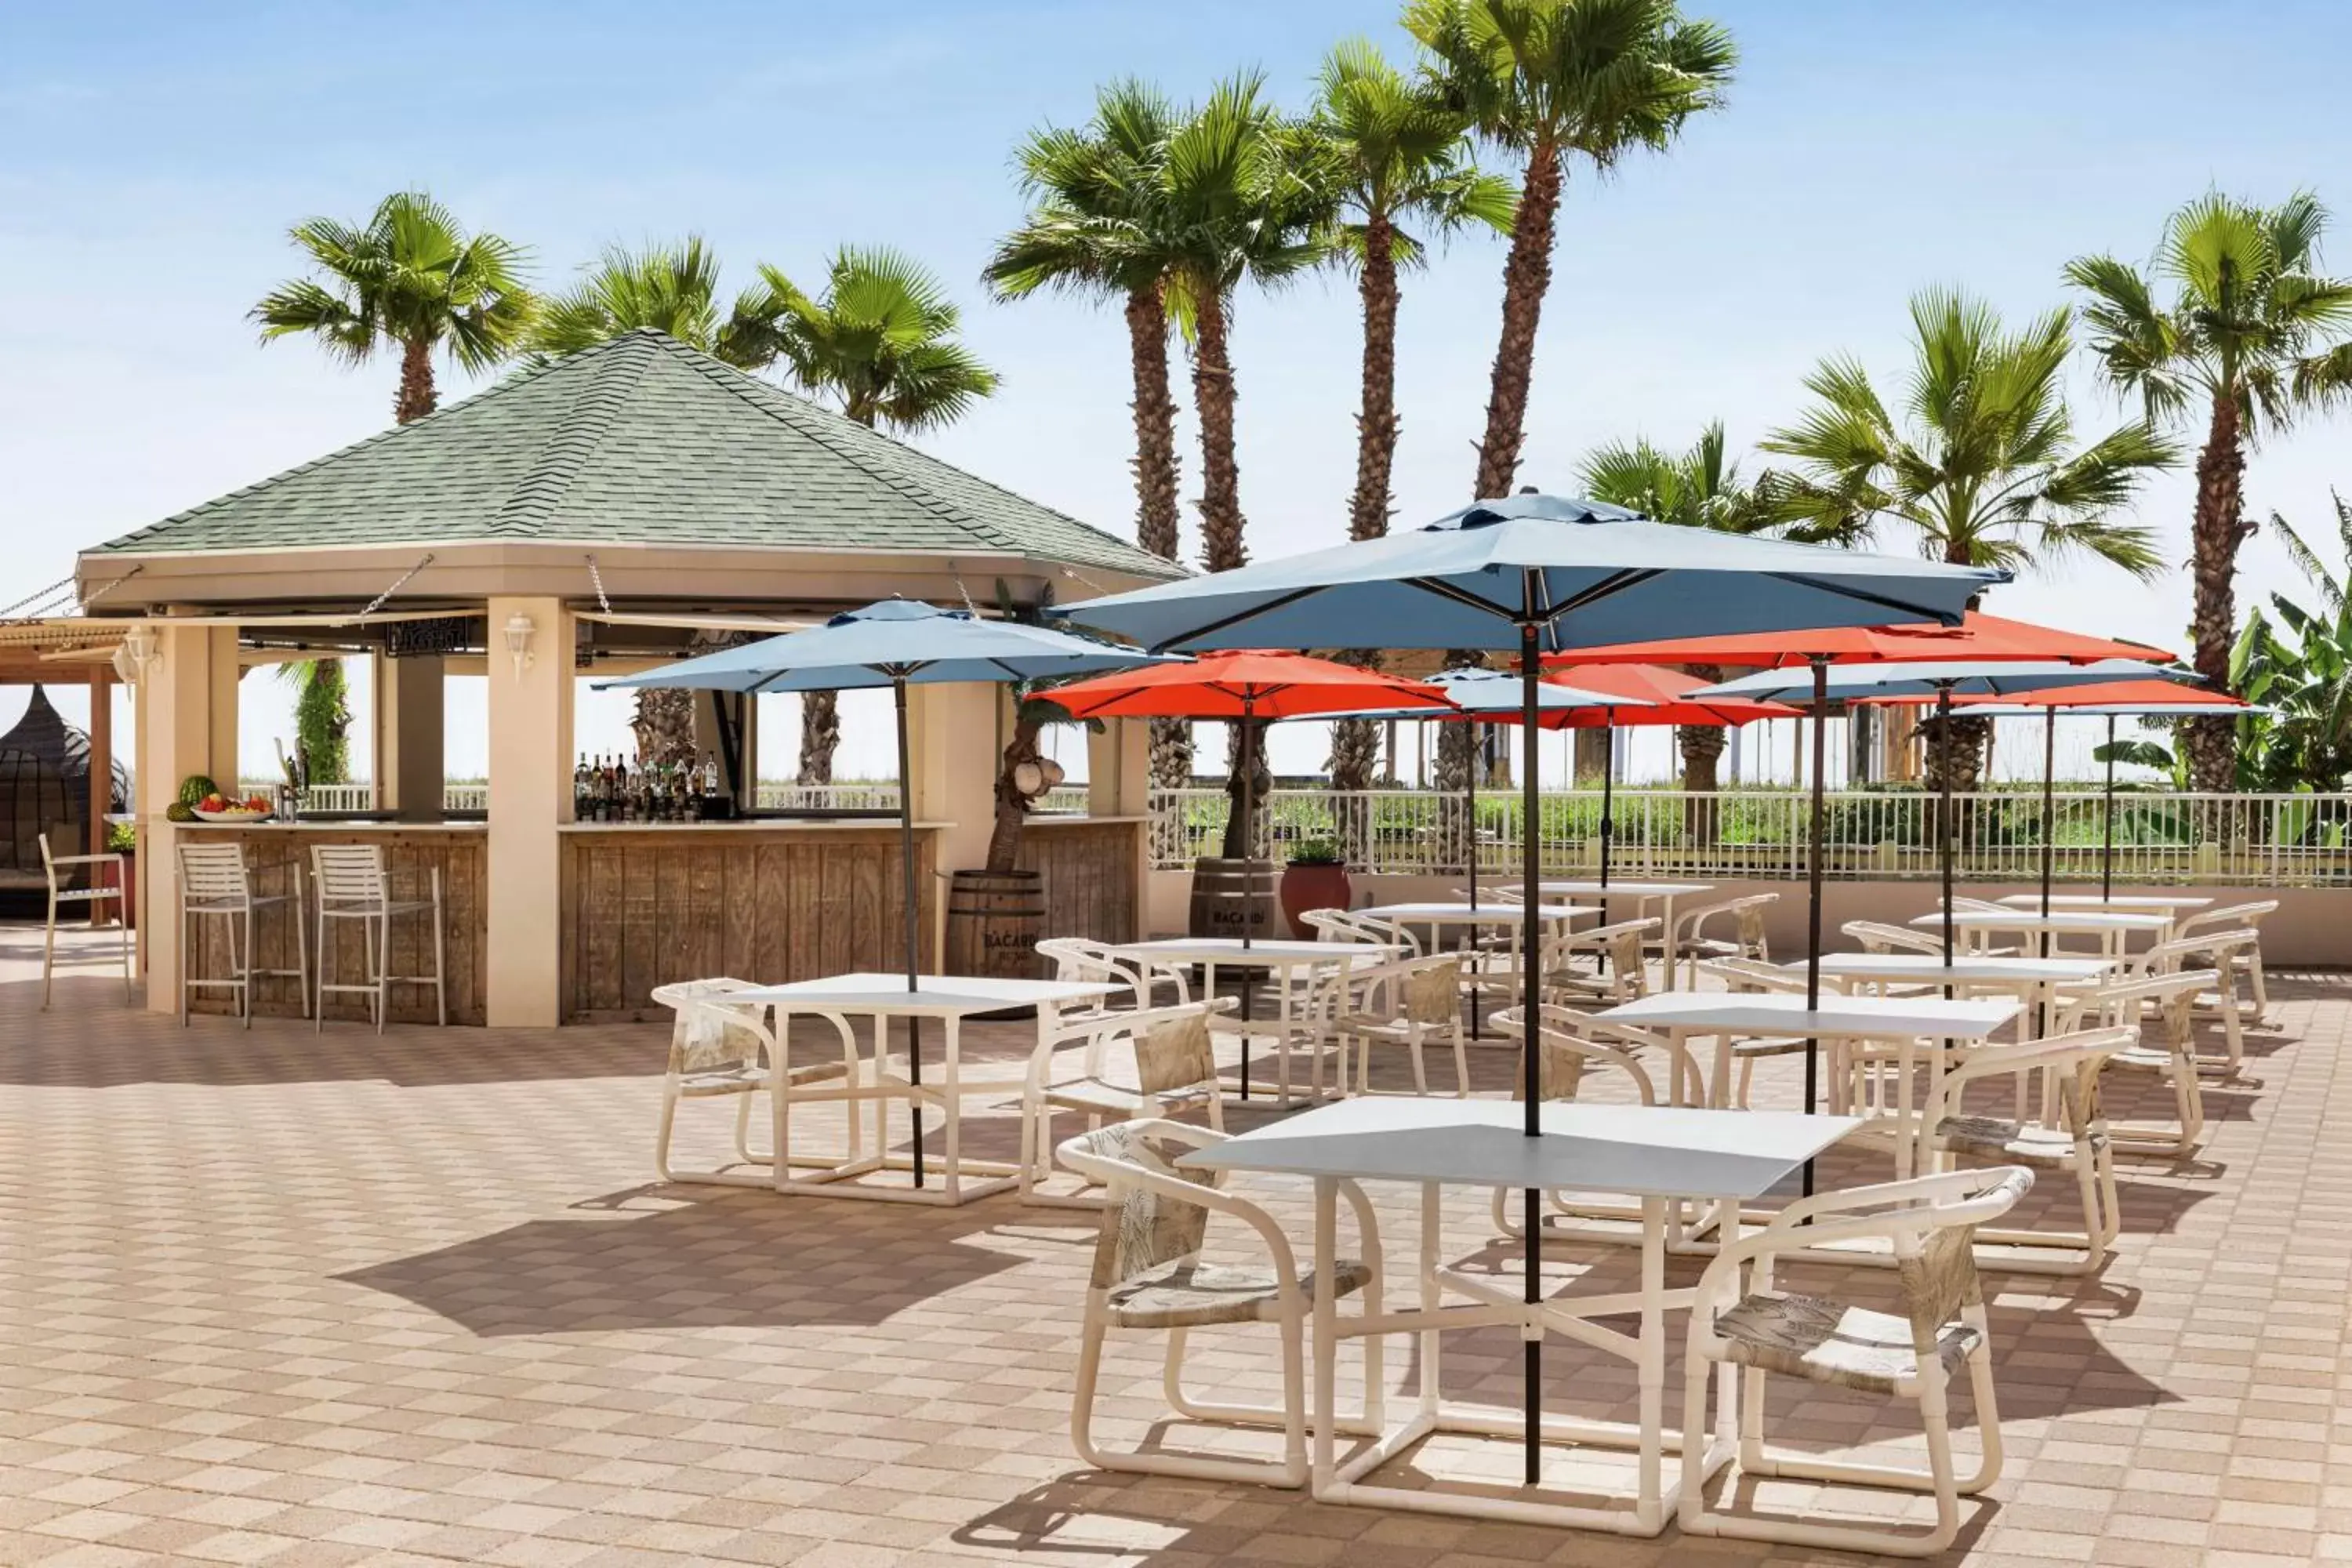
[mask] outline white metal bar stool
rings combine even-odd
[[[133,972],[126,888],[122,875],[123,857],[117,853],[58,857],[51,854],[47,833],[38,837],[47,889],[41,1009],[49,1007],[58,916],[61,905],[92,905],[101,913],[107,900],[114,900],[121,939],[126,1000],[132,996]],[[91,885],[77,889],[63,884],[71,872],[66,868],[79,866],[91,867]],[[115,886],[99,885],[99,868],[110,865],[115,869]]]
[[[368,994],[377,1032],[383,1031],[389,984],[430,984],[436,992],[437,1023],[446,1026],[445,929],[441,879],[437,867],[430,870],[430,899],[394,900],[381,845],[312,846],[312,867],[316,898],[318,965],[316,1026],[323,1028],[323,1000],[330,992]],[[430,913],[435,970],[429,976],[390,974],[390,926],[394,916]],[[364,983],[330,982],[331,949],[326,936],[329,920],[361,920],[369,974]]]
[[[181,844],[176,846],[181,899],[182,982],[178,1020],[188,1026],[190,993],[202,989],[225,989],[236,992],[239,1014],[249,1029],[252,1014],[252,982],[256,976],[294,977],[305,1016],[310,1012],[310,975],[299,868],[294,866],[291,892],[257,895],[242,846],[226,843]],[[255,916],[257,910],[289,905],[298,962],[293,969],[256,968]],[[192,973],[196,948],[194,933],[208,918],[222,921],[226,938],[229,973],[222,976],[202,977]]]

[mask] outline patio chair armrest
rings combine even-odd
[[[47,863],[56,867],[106,863],[120,864],[124,858],[119,851],[73,856],[50,856]]]

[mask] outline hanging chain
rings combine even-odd
[[[602,613],[611,614],[612,607],[601,577],[596,556],[591,552],[584,558]]]
[[[367,605],[360,613],[361,618],[372,615],[404,586],[436,559],[434,553],[428,552],[419,561]]]

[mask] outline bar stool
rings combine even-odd
[[[184,1028],[189,1023],[189,994],[199,988],[234,989],[245,1027],[251,1027],[253,980],[256,976],[295,977],[305,1016],[310,1012],[310,979],[299,867],[292,867],[293,889],[291,892],[257,895],[242,845],[224,843],[182,844],[175,845],[180,881],[182,975],[179,1019]],[[255,968],[255,911],[279,905],[290,906],[298,963],[293,970]],[[204,920],[221,919],[226,931],[229,973],[224,977],[194,975],[194,933]]]
[[[313,846],[312,850],[313,880],[317,890],[317,944],[319,952],[316,1026],[323,1028],[323,999],[329,992],[368,994],[377,1033],[383,1033],[390,984],[431,984],[436,991],[437,1023],[446,1026],[445,934],[442,886],[437,867],[431,870],[429,900],[394,900],[380,845]],[[430,912],[435,969],[430,975],[403,976],[390,974],[390,922],[395,916]],[[328,920],[361,920],[368,960],[368,980],[362,984],[329,982],[331,948],[327,939]]]
[[[58,857],[51,853],[47,833],[38,837],[47,891],[43,963],[41,1008],[46,1011],[50,1004],[58,917],[61,905],[87,905],[101,914],[109,900],[116,905],[126,1000],[132,998],[133,971],[127,882],[122,874],[124,858],[118,853]],[[65,886],[73,867],[90,867],[90,886],[79,889]],[[114,886],[101,885],[99,876],[103,868],[110,866],[115,873]]]

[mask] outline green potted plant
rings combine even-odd
[[[1338,842],[1324,837],[1304,840],[1292,850],[1279,884],[1279,903],[1293,935],[1310,940],[1314,933],[1305,926],[1303,915],[1313,910],[1349,907],[1351,890],[1343,854]]]

